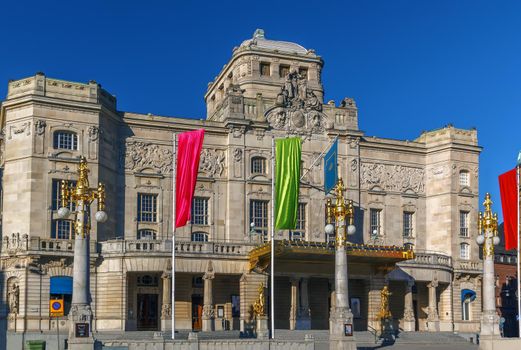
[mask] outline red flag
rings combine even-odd
[[[517,233],[518,223],[518,194],[517,173],[516,169],[513,169],[499,176],[499,182],[502,206],[504,224],[505,246],[505,250],[517,249],[518,241]]]
[[[204,136],[204,129],[194,130],[196,131],[185,132],[178,135],[177,159],[176,190],[176,228],[184,226],[190,218],[191,207],[193,195],[196,183],[200,157]]]

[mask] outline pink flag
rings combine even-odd
[[[190,218],[192,200],[197,178],[200,157],[204,136],[204,129],[200,129],[195,131],[185,132],[178,135],[177,160],[176,193],[176,228],[184,226]]]

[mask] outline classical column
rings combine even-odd
[[[299,279],[295,278],[291,278],[290,281],[290,290],[291,302],[289,320],[290,330],[294,330],[296,329],[296,325],[298,309],[298,291]]]
[[[214,274],[212,264],[209,260],[207,271],[203,276],[204,286],[203,304],[202,323],[202,331],[214,331],[215,328],[214,319],[213,290],[213,284]]]
[[[162,279],[162,296],[161,319],[161,330],[166,331],[171,329],[171,312],[172,308],[171,295],[171,280],[172,276],[171,273],[164,272],[161,277]]]
[[[301,279],[300,286],[300,294],[299,292],[300,300],[300,305],[298,314],[297,325],[297,329],[302,330],[306,330],[311,329],[311,317],[310,313],[309,300],[308,284],[309,278],[305,277]]]
[[[406,282],[406,288],[404,298],[404,325],[403,327],[404,331],[408,331],[413,332],[415,331],[415,319],[413,307],[413,300],[412,289],[414,285],[414,280],[410,280]]]
[[[438,281],[434,280],[427,284],[429,296],[429,303],[427,317],[427,327],[429,332],[440,332],[439,317],[437,307],[437,293],[436,293],[438,285]]]

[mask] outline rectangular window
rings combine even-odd
[[[268,240],[267,239],[268,229],[268,201],[258,200],[250,200],[250,223],[254,223],[254,229],[256,233],[261,235],[264,241]]]
[[[290,70],[290,66],[288,65],[280,65],[279,68],[279,75],[281,78],[285,78],[289,73]]]
[[[406,237],[412,237],[413,235],[413,217],[414,213],[412,212],[403,212],[403,236]]]
[[[465,243],[461,243],[463,244],[460,244],[460,258],[464,260],[469,260],[470,258],[470,248],[469,244]]]
[[[263,63],[265,62],[261,63],[260,64],[260,70],[261,76],[270,76],[270,64],[268,63]]]
[[[290,233],[290,239],[293,240],[305,240],[306,218],[306,203],[300,203],[298,204],[297,213],[297,221],[295,230],[291,230]]]
[[[462,320],[469,321],[470,319],[470,298],[466,298],[462,303]]]
[[[208,225],[208,198],[198,197],[194,197],[192,205],[191,223],[197,225]]]
[[[370,209],[370,235],[375,236],[381,235],[381,210],[379,209]]]
[[[460,211],[460,236],[465,237],[469,237],[469,212],[465,211]]]
[[[73,227],[73,225],[72,221],[68,220],[53,220],[52,222],[51,233],[51,238],[56,239],[73,239],[74,236],[72,231]]]
[[[251,173],[254,174],[265,174],[266,172],[266,159],[262,157],[253,157],[251,161]]]
[[[54,134],[54,140],[53,145],[55,149],[59,149],[78,150],[77,137],[76,133],[72,132],[64,131],[56,131]]]
[[[52,182],[52,210],[56,211],[57,210],[61,207],[61,179],[53,179]],[[69,203],[69,207],[68,207],[71,211],[75,211],[75,207],[74,202],[70,201]],[[68,181],[69,186],[73,188],[76,186],[76,181]]]
[[[299,67],[299,75],[303,78],[307,80],[308,78],[308,69],[306,68],[301,67],[300,69]]]
[[[467,171],[461,171],[459,174],[459,178],[460,186],[469,186],[470,181],[469,176],[469,172]]]
[[[138,193],[138,222],[157,222],[157,194],[148,194]]]

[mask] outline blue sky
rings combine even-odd
[[[255,28],[263,28],[270,39],[293,41],[314,50],[324,58],[323,82],[326,90],[325,100],[340,100],[346,96],[355,97],[359,110],[359,125],[365,134],[398,139],[414,139],[424,130],[435,129],[450,123],[459,128],[477,127],[479,143],[485,148],[480,158],[480,202],[486,192],[491,192],[496,210],[500,211],[497,175],[513,167],[521,144],[518,137],[521,111],[521,1],[442,0],[430,1],[310,1],[288,2],[265,1],[255,2],[223,1],[93,1],[86,2],[58,1],[25,1],[4,3],[1,7],[0,29],[2,34],[0,46],[0,99],[6,95],[7,80],[23,78],[41,70],[49,77],[86,82],[92,79],[117,96],[119,110],[197,118],[205,118],[204,94],[207,85],[231,56],[231,49],[252,36]]]

